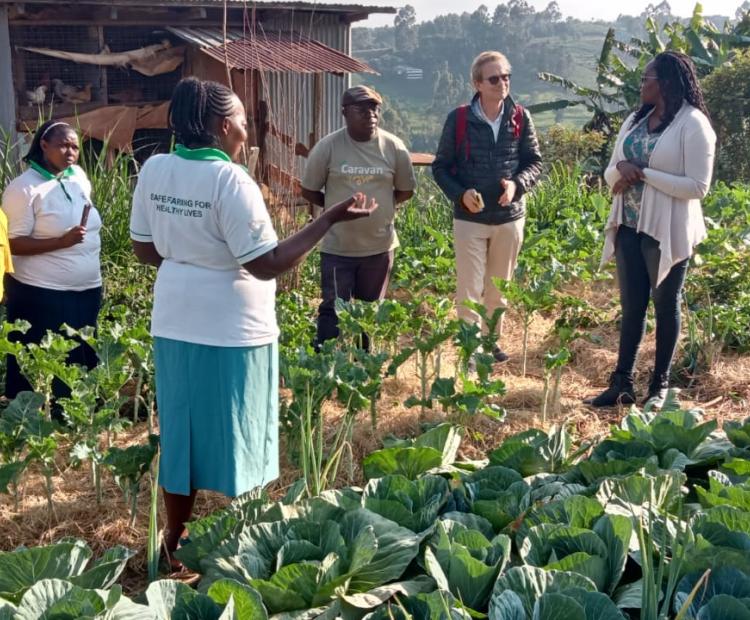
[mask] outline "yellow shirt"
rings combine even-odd
[[[0,255],[0,302],[4,295],[4,290],[3,277],[5,273],[13,273],[13,267],[9,242],[8,237],[8,224],[6,216],[4,212],[0,211],[0,245],[2,248]]]

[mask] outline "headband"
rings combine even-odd
[[[46,135],[50,132],[50,130],[57,126],[63,125],[67,127],[71,126],[67,123],[62,121],[58,121],[53,123],[49,125],[41,135],[40,140],[44,139]]]

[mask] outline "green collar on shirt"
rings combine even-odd
[[[71,165],[57,174],[53,174],[45,168],[34,161],[30,161],[28,166],[41,175],[46,180],[59,180],[63,178],[70,177],[76,173]]]
[[[219,149],[208,147],[194,149],[190,149],[178,143],[175,147],[174,154],[182,158],[190,160],[213,161],[220,161],[231,162],[231,158],[223,151]]]

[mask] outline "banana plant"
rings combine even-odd
[[[624,93],[630,90],[622,76],[613,71],[612,60],[615,56],[613,53],[616,43],[614,28],[609,28],[606,34],[596,66],[596,87],[590,87],[582,85],[562,76],[547,72],[541,72],[537,74],[538,79],[560,86],[575,95],[576,99],[562,99],[529,106],[529,111],[533,113],[562,109],[573,106],[584,106],[593,114],[585,129],[599,131],[609,138],[615,135],[619,125],[617,119],[622,119],[629,110]]]
[[[628,43],[616,40],[614,28],[610,28],[605,36],[596,67],[596,87],[584,86],[564,77],[546,72],[537,74],[540,80],[556,84],[577,97],[528,106],[531,113],[582,105],[593,114],[585,129],[601,131],[609,138],[613,137],[625,115],[639,104],[640,77],[646,65],[655,55],[668,50],[680,51],[688,55],[696,65],[701,76],[705,76],[732,59],[737,52],[750,46],[750,18],[746,17],[734,24],[727,21],[722,32],[703,15],[703,6],[696,2],[691,19],[686,24],[678,20],[661,26],[651,16],[646,20],[645,27],[647,35],[645,39],[632,38]],[[624,57],[618,56],[619,51]]]

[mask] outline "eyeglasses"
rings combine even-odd
[[[505,82],[509,82],[511,78],[511,74],[509,73],[507,74],[494,75],[487,77],[483,77],[482,80],[488,82],[493,86],[498,85],[501,80]]]
[[[640,80],[641,84],[643,84],[647,81],[652,80],[658,80],[658,76],[643,75]]]
[[[381,106],[377,104],[371,103],[365,103],[363,104],[348,104],[345,106],[343,106],[351,109],[361,116],[365,116],[370,114],[371,112],[378,116],[381,112]]]

